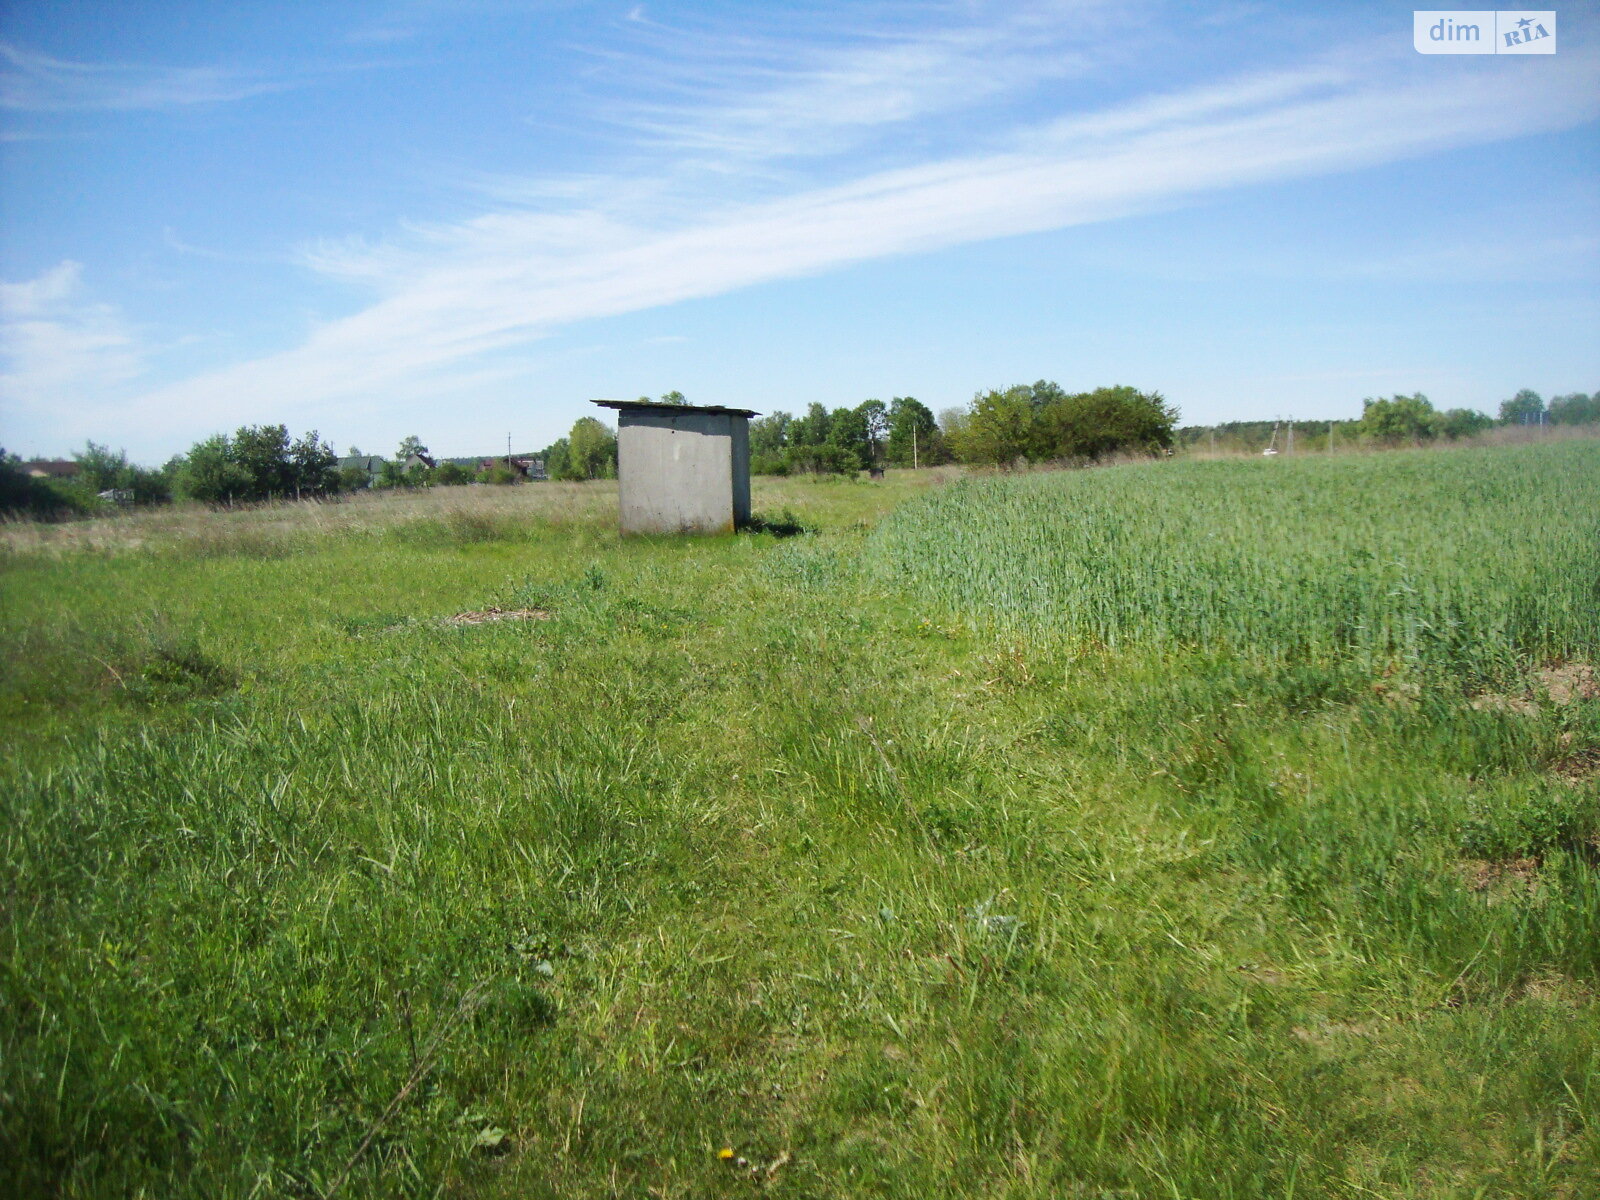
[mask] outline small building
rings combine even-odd
[[[748,421],[756,412],[725,407],[631,401],[593,401],[618,412],[618,468],[620,499],[620,525],[622,533],[727,533],[750,522],[750,463]]]
[[[371,488],[382,469],[386,461],[383,457],[375,455],[352,455],[339,458],[336,465],[341,477],[347,480],[346,486]],[[357,478],[362,482],[356,483]]]

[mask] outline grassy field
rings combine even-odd
[[[163,512],[92,524],[0,530],[0,1193],[19,1196],[886,1197],[1586,1197],[1600,1192],[1600,687],[1600,441],[1266,462],[1179,462],[970,481],[894,472],[884,484],[757,481],[758,512],[794,511],[809,535],[618,540],[613,486],[472,489],[239,513]]]

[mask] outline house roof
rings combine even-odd
[[[595,405],[623,411],[675,412],[741,416],[748,418],[761,415],[756,411],[720,406],[703,406],[684,404],[674,404],[644,401],[627,401],[593,400]]]
[[[29,474],[38,477],[69,477],[77,475],[80,471],[80,464],[74,460],[32,460],[22,464],[22,469]]]

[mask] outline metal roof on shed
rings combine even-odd
[[[756,411],[720,406],[705,406],[634,401],[593,400],[596,405],[622,411],[675,412],[741,416],[748,418],[761,415]]]

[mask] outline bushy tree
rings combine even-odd
[[[789,413],[779,410],[751,422],[749,430],[750,449],[753,456],[781,455],[788,444],[790,428],[793,418]]]
[[[1537,391],[1525,388],[1520,390],[1511,398],[1501,403],[1499,413],[1500,422],[1507,424],[1537,424],[1541,415],[1545,412],[1544,401]]]
[[[73,457],[79,465],[79,474],[71,485],[83,493],[85,501],[103,492],[114,491],[135,503],[148,504],[163,502],[172,498],[171,473],[169,469],[152,470],[129,462],[124,451],[113,451],[89,440],[82,451],[74,452]]]
[[[231,450],[232,459],[247,472],[251,481],[249,499],[263,499],[293,494],[295,482],[290,439],[286,426],[281,425],[243,426],[233,436]]]
[[[293,485],[297,495],[323,495],[338,491],[340,486],[338,460],[331,447],[320,439],[315,430],[306,433],[294,443],[290,450],[289,457]]]
[[[964,412],[946,414],[944,434],[951,450],[960,461],[1001,466],[1022,461],[1096,459],[1112,453],[1156,453],[1172,446],[1177,413],[1158,392],[1145,393],[1129,386],[1103,387],[1090,392],[1068,393],[1052,380],[979,393]]]
[[[561,438],[545,449],[541,456],[545,460],[547,476],[553,480],[565,480],[573,478],[570,465],[570,443],[568,438]]]
[[[1579,424],[1600,423],[1600,391],[1589,397],[1579,391],[1567,395],[1552,397],[1547,406],[1548,419],[1553,424],[1575,425]]]
[[[817,402],[811,402],[804,417],[796,418],[789,427],[789,445],[794,446],[820,446],[828,442],[831,426],[830,415],[825,407]]]
[[[177,473],[174,490],[182,497],[210,504],[228,504],[252,498],[253,480],[249,471],[235,459],[230,439],[220,432],[197,443],[189,451]]]
[[[433,483],[438,486],[458,486],[473,482],[474,473],[461,464],[450,461],[440,462],[433,472]]]
[[[976,394],[951,446],[962,461],[978,464],[1006,465],[1043,456],[1037,425],[1033,387],[1020,385],[1001,391],[993,390]]]
[[[1426,396],[1419,392],[1409,396],[1398,394],[1390,398],[1368,398],[1363,401],[1363,414],[1357,427],[1361,436],[1381,444],[1396,445],[1408,442],[1418,444],[1436,437],[1439,431],[1439,415]]]
[[[372,486],[373,480],[367,469],[353,463],[339,469],[337,475],[337,487],[343,491],[353,491],[366,489]]]
[[[1091,392],[1069,395],[1059,392],[1047,395],[1039,410],[1040,440],[1048,457],[1059,459],[1097,459],[1112,453],[1156,453],[1171,447],[1176,414],[1166,403],[1159,392],[1143,393],[1130,386],[1102,387]]]
[[[932,411],[913,397],[895,397],[888,408],[885,453],[889,462],[902,466],[934,464],[944,460],[945,453],[937,422]]]
[[[583,480],[615,477],[618,451],[616,434],[596,417],[584,416],[575,422],[567,438],[568,448],[566,468],[568,478]]]
[[[859,408],[839,407],[828,416],[828,436],[824,444],[838,450],[837,461],[844,463],[846,472],[865,469],[872,464],[872,446],[867,415]]]
[[[19,457],[0,448],[0,513],[41,518],[50,518],[91,511],[95,505],[91,494],[80,488],[59,487],[60,481],[43,479],[30,476]]]
[[[292,444],[285,426],[280,425],[242,427],[231,437],[220,433],[195,444],[186,456],[169,464],[174,492],[186,498],[213,504],[222,504],[331,493],[339,486],[337,462],[330,447],[312,430]]]
[[[1475,435],[1492,427],[1495,423],[1490,417],[1479,411],[1466,408],[1454,408],[1439,413],[1436,427],[1439,435],[1452,440]]]

